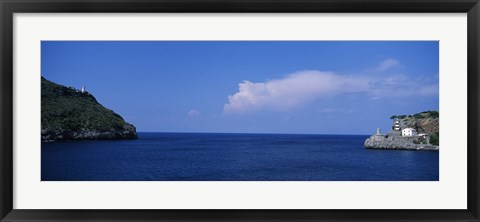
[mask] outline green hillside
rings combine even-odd
[[[41,82],[41,114],[42,140],[83,139],[118,139],[137,138],[135,127],[130,124],[125,122],[121,116],[99,104],[95,98],[87,92],[81,92],[73,88],[60,85],[52,82],[42,77]]]

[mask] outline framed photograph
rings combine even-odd
[[[376,221],[479,221],[478,85],[479,81],[479,0],[385,1],[216,1],[62,1],[1,1],[1,149],[1,221],[239,221]]]

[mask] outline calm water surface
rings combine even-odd
[[[139,140],[97,141],[71,141],[42,143],[41,162],[41,176],[43,181],[437,181],[439,177],[439,151],[370,150],[363,147],[363,143],[368,136],[352,135],[298,135],[276,134],[221,134],[199,133],[139,133]]]

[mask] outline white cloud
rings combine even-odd
[[[323,109],[316,111],[319,113],[351,113],[354,111],[350,109],[343,109],[339,108],[341,109],[335,108],[323,108]]]
[[[396,75],[387,76],[384,78],[379,78],[373,81],[372,80],[371,88],[369,92],[371,99],[392,98],[408,97],[425,96],[429,96],[438,95],[438,82],[434,82],[430,79],[420,78],[416,78],[412,79],[407,76],[403,74],[394,74]]]
[[[376,70],[380,72],[384,71],[393,67],[400,65],[400,62],[398,60],[392,59],[385,59],[377,66]]]
[[[190,117],[196,117],[200,116],[200,112],[197,110],[193,109],[191,110],[186,114]]]
[[[344,93],[352,93],[369,91],[369,79],[361,76],[356,76],[338,75],[331,72],[309,71],[303,71],[289,75],[285,78],[272,80],[262,83],[257,83],[246,81],[239,84],[239,90],[236,94],[228,96],[228,103],[224,105],[224,112],[242,112],[261,109],[276,110],[287,110],[304,104],[323,97],[332,96]]]
[[[318,111],[321,113],[333,113],[338,111],[338,109],[332,108],[325,108]]]
[[[349,93],[356,93],[363,94],[373,100],[386,98],[391,99],[406,97],[433,96],[438,95],[438,79],[425,78],[421,77],[413,78],[403,74],[387,75],[341,75],[330,72],[311,71],[303,71],[288,75],[284,78],[255,83],[250,81],[244,81],[239,84],[238,92],[232,95],[228,96],[228,101],[224,106],[224,113],[240,113],[258,110],[285,111],[290,109],[299,107],[317,100]],[[325,112],[333,110],[324,109]]]
[[[439,85],[437,84],[426,84],[428,85],[423,85],[423,86],[419,88],[419,93],[422,95],[426,96],[433,95],[437,95],[439,90]]]

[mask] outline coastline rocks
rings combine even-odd
[[[126,124],[122,130],[114,130],[102,132],[98,131],[85,130],[81,131],[63,130],[45,130],[45,129],[41,131],[41,141],[46,142],[50,141],[65,140],[107,140],[130,139],[139,139],[137,134],[134,125]]]
[[[378,135],[373,135],[369,138],[366,139],[364,144],[365,148],[374,149],[388,149],[409,150],[439,150],[439,147],[434,145],[428,144],[422,144],[423,140],[422,142],[418,137],[404,137],[394,134],[382,134]]]

